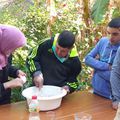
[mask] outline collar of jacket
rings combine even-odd
[[[117,51],[118,47],[120,46],[120,42],[114,45],[112,45],[109,41],[107,47],[107,48],[111,48],[115,51]]]

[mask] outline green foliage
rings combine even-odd
[[[0,11],[0,17],[1,15],[0,19],[0,23],[3,24],[7,24],[16,25],[17,21],[18,20],[11,16],[11,14],[7,11],[9,10],[2,10],[4,11]]]
[[[80,15],[75,13],[77,13],[77,6],[75,1],[73,2],[74,1],[69,1],[67,2],[62,5],[61,6],[59,2],[56,6],[57,6],[57,15],[58,13],[57,19],[53,25],[52,24],[51,30],[53,34],[55,34],[62,31],[66,29],[71,31],[75,34],[78,33],[79,29],[80,31],[80,26],[82,26],[82,21],[81,23],[79,19]]]
[[[107,11],[110,0],[96,0],[92,8],[91,18],[92,16],[92,19],[96,22],[94,23],[98,23],[102,21],[106,12]]]
[[[23,20],[25,26],[24,27],[24,32],[26,36],[28,39],[28,45],[32,47],[34,46],[41,41],[41,40],[46,38],[47,37],[48,37],[47,33],[47,29],[48,19],[49,18],[48,15],[47,11],[42,7],[40,8],[35,8],[34,6],[30,8],[29,11],[27,11],[25,16]]]
[[[115,8],[113,11],[112,17],[113,16],[114,17],[118,17],[119,16],[120,18],[120,8]]]

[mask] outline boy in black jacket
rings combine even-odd
[[[59,34],[55,34],[57,35],[53,38],[48,39],[50,40],[46,40],[43,42],[37,47],[35,47],[28,57],[27,62],[28,67],[33,78],[33,81],[37,87],[42,87],[43,83],[45,85],[53,85],[62,87],[66,89],[68,93],[71,92],[72,92],[77,89],[78,85],[77,77],[81,70],[81,64],[79,60],[76,48],[74,44],[75,42],[75,37],[72,32],[66,30]]]

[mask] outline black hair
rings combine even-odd
[[[66,48],[71,48],[75,42],[75,36],[72,32],[65,30],[63,31],[62,31],[58,38],[58,43],[61,47]]]
[[[113,18],[108,24],[109,27],[114,28],[120,28],[120,17],[116,17],[118,18]]]

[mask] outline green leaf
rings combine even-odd
[[[95,2],[92,8],[91,16],[92,18],[95,22],[96,23],[98,23],[102,21],[103,19],[103,17],[108,9],[108,7],[110,0],[95,0]]]

